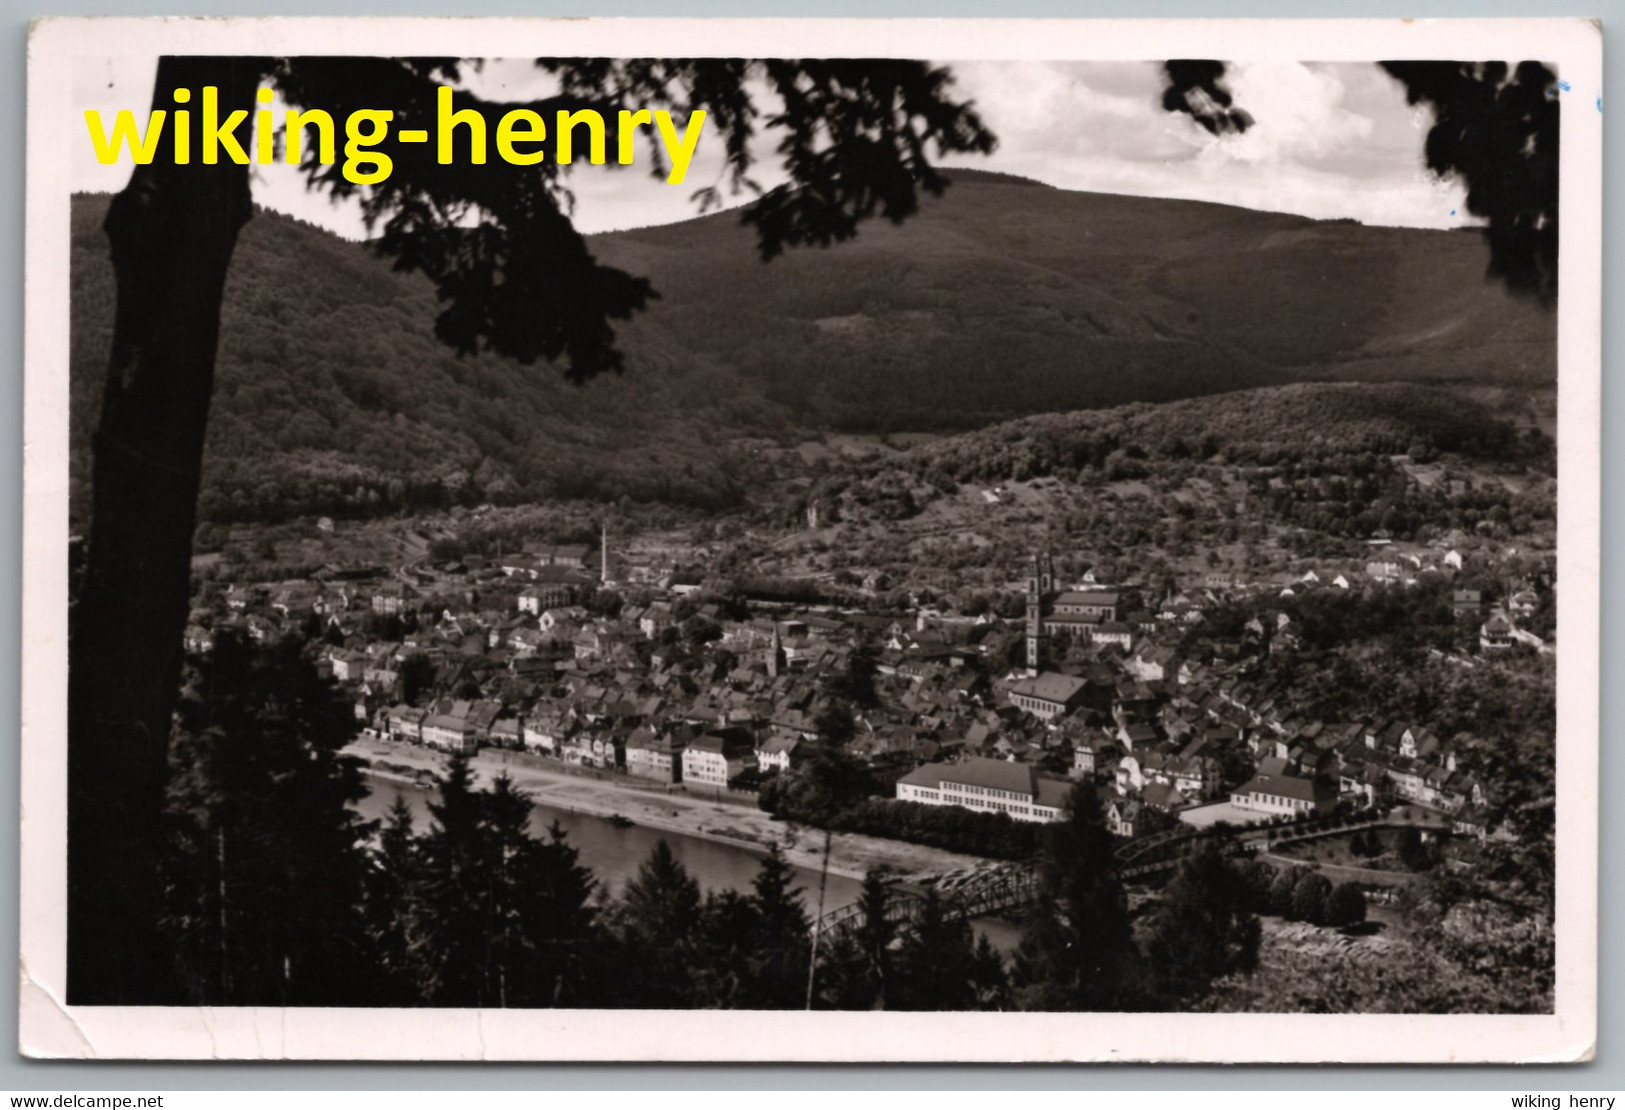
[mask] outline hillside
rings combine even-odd
[[[688,351],[697,362],[724,367],[795,410],[851,430],[964,429],[1012,415],[1161,400],[1298,380],[1442,380],[1549,385],[1556,378],[1553,318],[1484,282],[1485,249],[1477,233],[1375,228],[1203,203],[1071,192],[1004,176],[957,170],[947,195],[901,227],[875,223],[837,250],[794,252],[773,262],[770,282],[753,263],[751,235],[729,214],[602,238],[598,245],[606,261],[652,277],[665,300],[623,332],[634,353]]]
[[[795,251],[764,266],[734,213],[595,238],[604,260],[652,278],[663,299],[619,331],[629,358],[627,375],[574,389],[547,367],[524,367],[493,357],[459,359],[433,341],[434,293],[422,279],[395,273],[363,247],[263,210],[243,232],[228,285],[202,509],[208,519],[231,520],[309,512],[360,513],[474,500],[574,496],[670,500],[712,510],[741,501],[750,472],[741,437],[792,437],[809,428],[861,431],[974,429],[1010,417],[1325,379],[1447,381],[1549,387],[1555,379],[1554,319],[1483,281],[1484,249],[1476,234],[1370,228],[1206,204],[1068,192],[1006,177],[957,170],[949,194],[903,225],[868,224],[855,241],[826,251]],[[76,197],[72,218],[74,515],[81,516],[86,460],[109,344],[114,293],[101,222],[106,197]]]
[[[803,519],[808,502],[819,505],[820,528],[777,546],[799,556],[772,569],[785,576],[859,574],[878,567],[914,583],[934,574],[941,589],[961,591],[981,573],[983,589],[996,594],[1037,547],[1055,547],[1072,576],[1093,568],[1105,581],[1187,579],[1210,569],[1256,570],[1301,558],[1346,559],[1363,566],[1370,537],[1382,536],[1403,547],[1455,534],[1518,539],[1526,551],[1549,550],[1555,539],[1555,460],[1552,443],[1522,409],[1480,404],[1458,388],[1406,383],[1301,383],[1166,403],[1033,416],[825,468],[811,488],[792,496],[781,514],[787,523]]]

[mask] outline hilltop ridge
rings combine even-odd
[[[764,265],[735,212],[591,238],[604,261],[651,278],[662,299],[617,331],[627,356],[627,373],[574,389],[555,370],[485,355],[461,360],[433,339],[434,292],[420,276],[398,273],[367,249],[275,212],[261,211],[242,233],[226,294],[202,510],[206,519],[252,519],[305,511],[361,514],[461,500],[572,497],[671,501],[710,510],[741,503],[753,478],[740,439],[793,439],[809,431],[969,431],[1031,414],[1163,401],[1301,381],[1425,381],[1549,388],[1555,381],[1555,320],[1484,280],[1485,248],[1476,233],[1377,228],[1194,202],[1072,192],[1022,179],[956,169],[949,191],[904,224],[866,223],[854,241],[826,250],[797,250]],[[72,242],[72,429],[75,514],[79,515],[111,331],[114,286],[101,223],[107,197],[75,197]]]

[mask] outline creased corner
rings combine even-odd
[[[63,1001],[49,988],[33,979],[29,973],[26,961],[19,959],[19,1054],[29,1058],[52,1059],[75,1058],[90,1059],[98,1056],[95,1046]]]

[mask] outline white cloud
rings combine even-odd
[[[1001,144],[993,157],[959,157],[949,163],[1017,174],[1064,188],[1205,200],[1324,218],[1351,217],[1368,223],[1431,227],[1465,224],[1464,190],[1456,183],[1439,183],[1422,166],[1422,146],[1431,120],[1426,110],[1407,106],[1401,87],[1373,64],[1237,64],[1227,73],[1227,86],[1256,123],[1245,134],[1213,138],[1186,116],[1161,109],[1161,65],[1153,62],[1077,63],[950,62],[958,95],[972,99]],[[723,153],[720,133],[706,131],[684,185],[673,187],[650,177],[646,167],[579,167],[572,173],[577,225],[587,232],[671,222],[695,215],[692,190],[721,180]],[[129,165],[98,165],[84,136],[83,110],[96,107],[106,120],[120,107],[146,112],[155,59],[83,59],[75,69],[71,129],[75,188],[114,192],[128,179]],[[253,168],[256,201],[353,237],[365,234],[354,205],[334,205],[325,195],[308,191],[296,170],[281,165]],[[525,60],[499,60],[468,76],[470,86],[491,97],[527,99],[553,92],[552,80]],[[769,187],[784,179],[773,158],[773,135],[756,136],[757,179]]]
[[[1157,63],[972,63],[954,65],[962,92],[975,98],[987,124],[1001,136],[1000,149],[989,159],[957,159],[957,163],[1020,174],[1064,188],[1213,201],[1322,218],[1352,217],[1366,223],[1447,228],[1467,222],[1460,183],[1440,183],[1423,167],[1422,155],[1430,114],[1406,105],[1402,88],[1375,65],[1238,64],[1225,77],[1237,105],[1252,115],[1255,124],[1241,135],[1213,137],[1186,116],[1161,109],[1162,73]]]

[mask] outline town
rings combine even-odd
[[[1196,827],[1257,824],[1404,805],[1432,813],[1436,826],[1476,839],[1514,834],[1490,818],[1495,791],[1467,748],[1420,721],[1374,714],[1337,720],[1306,717],[1263,664],[1294,654],[1302,636],[1289,604],[1315,595],[1442,586],[1471,651],[1448,657],[1460,669],[1493,665],[1498,656],[1551,654],[1551,647],[1520,625],[1546,603],[1532,581],[1515,583],[1492,604],[1477,589],[1450,589],[1464,556],[1443,543],[1401,556],[1378,540],[1363,565],[1329,564],[1255,579],[1228,572],[1209,573],[1175,593],[1157,597],[1140,582],[1062,581],[1051,552],[1034,553],[1013,582],[1024,604],[1024,617],[964,613],[924,602],[903,608],[803,605],[742,597],[668,546],[664,560],[621,561],[606,531],[599,545],[532,542],[509,554],[424,561],[392,569],[360,563],[323,565],[299,581],[209,581],[187,631],[187,649],[206,653],[217,630],[235,628],[258,642],[301,628],[315,639],[320,666],[353,697],[358,735],[452,754],[503,749],[558,767],[591,769],[713,797],[750,798],[771,778],[795,774],[842,682],[858,674],[867,691],[856,708],[849,750],[901,802],[1004,814],[1021,823],[1059,820],[1072,782],[1095,784],[1112,834],[1127,839],[1180,822]],[[1250,614],[1236,636],[1207,633],[1208,615],[1240,606]],[[899,598],[882,570],[864,577],[859,588]]]

